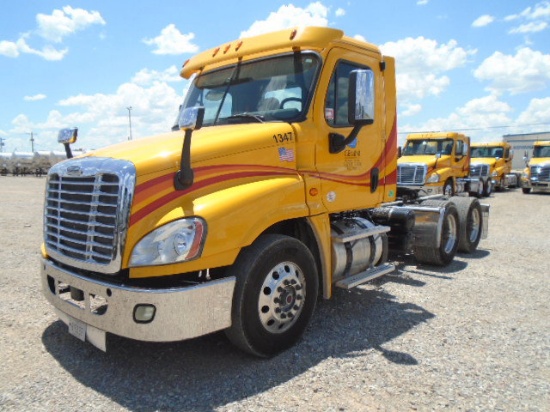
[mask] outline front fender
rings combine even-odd
[[[305,201],[304,182],[298,174],[266,178],[261,180],[242,183],[200,196],[193,199],[191,209],[177,205],[165,213],[162,221],[170,221],[192,215],[202,217],[207,223],[207,233],[203,251],[201,257],[193,261],[154,267],[154,273],[152,267],[130,268],[130,277],[144,277],[168,275],[224,266],[232,264],[242,248],[249,245],[267,228],[279,222],[290,219],[307,216],[309,212]]]

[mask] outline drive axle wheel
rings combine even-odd
[[[230,275],[237,277],[232,310],[232,326],[226,330],[226,335],[237,347],[256,356],[269,357],[290,347],[301,337],[313,313],[318,293],[318,280],[314,258],[305,245],[296,239],[281,235],[263,235],[249,247],[243,250],[230,270]]]
[[[444,266],[452,262],[457,251],[459,238],[459,218],[457,208],[453,202],[441,200],[428,200],[422,203],[422,206],[437,207],[444,208],[444,214],[439,247],[415,246],[414,251],[415,258],[420,262],[440,266]]]
[[[460,197],[452,197],[451,200],[456,205],[459,216],[459,239],[458,252],[472,253],[476,250],[481,238],[482,232],[483,218],[481,206],[478,200],[474,198]]]

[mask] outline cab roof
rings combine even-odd
[[[343,30],[323,27],[297,27],[251,37],[239,39],[199,53],[185,62],[180,73],[182,77],[188,78],[193,74],[202,70],[207,66],[218,66],[235,62],[244,57],[255,55],[260,56],[273,54],[277,52],[292,51],[304,49],[321,51],[333,42],[342,42],[380,55],[380,51],[377,46],[345,36]]]
[[[458,139],[467,139],[468,137],[463,134],[455,132],[424,132],[422,133],[415,133],[407,135],[407,140],[411,140],[434,139],[443,139],[447,138]]]

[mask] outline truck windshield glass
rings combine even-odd
[[[434,155],[436,154],[449,155],[452,153],[453,143],[453,139],[425,139],[423,140],[411,140],[407,141],[405,146],[403,150],[403,156],[424,155]]]
[[[473,147],[471,150],[471,158],[502,158],[504,151],[502,147],[496,146],[488,146],[486,147]]]
[[[203,127],[218,124],[227,124],[276,121],[296,121],[304,118],[312,91],[315,77],[319,67],[319,58],[313,53],[296,53],[277,57],[248,62],[205,73],[196,78],[186,95],[183,107],[204,106],[205,110]]]
[[[550,157],[550,145],[548,146],[536,146],[534,147],[533,158],[545,158]]]

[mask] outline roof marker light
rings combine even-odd
[[[290,40],[292,40],[296,37],[297,33],[297,30],[295,29],[293,29],[290,36]]]

